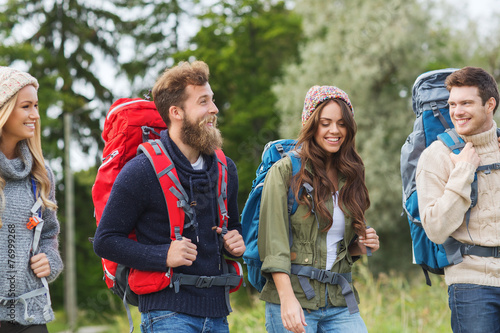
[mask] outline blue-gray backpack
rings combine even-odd
[[[251,191],[248,198],[241,215],[242,232],[246,248],[243,258],[247,268],[249,283],[261,293],[267,279],[261,274],[262,263],[258,251],[258,232],[259,226],[260,206],[265,177],[272,165],[284,157],[289,156],[292,163],[292,176],[298,173],[301,167],[301,162],[300,158],[295,150],[297,141],[288,139],[272,141],[265,145],[262,155],[262,161],[256,172],[256,177],[253,182]],[[338,273],[316,268],[312,266],[306,266],[291,264],[291,273],[297,275],[302,289],[309,300],[315,297],[315,292],[310,283],[311,279],[317,280],[323,283],[336,284],[340,286],[348,308],[351,314],[359,312],[359,310],[352,290],[349,284],[352,280],[352,273]],[[288,194],[288,206],[287,208],[289,217],[294,214],[297,209],[298,204],[290,187]],[[313,188],[309,183],[302,184],[301,190],[305,190],[312,197]],[[293,242],[292,234],[290,225],[289,239],[290,247],[292,246]]]
[[[422,268],[428,285],[432,285],[428,273],[444,274],[444,267],[462,262],[463,255],[468,254],[483,256],[490,256],[493,248],[463,244],[450,237],[442,244],[435,244],[428,238],[422,226],[419,213],[416,184],[416,170],[419,158],[423,150],[433,142],[438,139],[457,155],[465,145],[464,141],[458,136],[450,119],[448,101],[449,93],[444,84],[446,77],[458,69],[449,68],[424,73],[417,78],[412,89],[412,105],[416,118],[413,129],[401,149],[401,167],[403,207],[408,219],[412,241],[414,263],[419,264]],[[469,220],[471,208],[477,204],[477,174],[471,187],[471,205],[465,216],[467,228]],[[479,167],[476,171],[486,171],[499,168],[493,164]]]
[[[449,114],[448,100],[449,93],[444,84],[445,78],[457,69],[444,69],[424,73],[417,78],[412,89],[412,105],[416,118],[413,128],[413,132],[409,135],[401,150],[401,159],[400,164],[403,189],[403,207],[408,219],[413,248],[414,263],[419,264],[423,269],[428,284],[430,285],[429,273],[444,274],[443,268],[450,265],[443,246],[436,244],[429,240],[421,224],[419,212],[416,185],[416,170],[419,158],[423,150],[436,140],[438,135],[453,127]]]

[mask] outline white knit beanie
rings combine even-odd
[[[39,85],[37,80],[29,74],[9,67],[0,66],[0,109],[5,104],[20,90],[26,86],[31,84],[38,90]]]

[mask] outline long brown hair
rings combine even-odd
[[[314,189],[313,196],[315,212],[330,222],[322,231],[325,232],[329,230],[333,222],[333,218],[325,203],[332,195],[335,190],[334,186],[328,177],[326,168],[329,163],[337,170],[338,174],[345,177],[345,185],[339,190],[339,205],[346,216],[351,217],[353,227],[356,233],[361,236],[365,236],[365,211],[371,206],[365,180],[364,165],[361,158],[355,148],[355,136],[357,129],[351,110],[342,99],[330,99],[320,104],[316,109],[309,120],[301,129],[297,143],[298,151],[302,164],[300,171],[296,174],[292,182],[292,188],[298,203],[307,205],[312,210],[312,204],[304,194],[299,198],[300,186],[306,182],[312,185]],[[320,117],[323,109],[330,101],[339,104],[342,112],[342,118],[347,131],[346,136],[338,152],[331,154],[326,152],[319,146],[314,137],[320,122]],[[307,171],[306,166],[311,167],[311,172]]]

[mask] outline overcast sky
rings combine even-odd
[[[462,13],[468,16],[477,22],[479,28],[482,34],[488,34],[492,32],[499,20],[493,18],[496,14],[497,18],[500,14],[500,0],[446,0],[451,6],[457,9]],[[463,24],[465,20],[460,20],[460,18],[454,17],[450,17],[452,24],[459,28],[464,28]]]

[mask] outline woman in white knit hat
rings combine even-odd
[[[365,184],[363,163],[355,148],[356,125],[352,105],[346,93],[335,86],[313,86],[306,94],[302,116],[302,128],[299,135],[296,154],[282,159],[274,164],[267,174],[262,192],[258,245],[260,257],[263,261],[261,270],[267,281],[259,297],[266,302],[266,328],[268,332],[337,332],[366,333],[367,329],[358,311],[358,296],[352,283],[351,269],[356,258],[368,252],[368,247],[373,252],[379,249],[379,239],[374,229],[366,227],[364,215],[369,205],[369,195]],[[288,217],[288,197],[290,187],[299,205],[295,213]]]
[[[8,67],[0,67],[0,227],[0,332],[47,332],[46,323],[54,319],[48,287],[48,283],[54,280],[62,271],[63,265],[58,249],[59,223],[56,216],[55,186],[53,173],[45,163],[41,148],[40,127],[37,91],[39,86],[37,80],[27,73]]]

